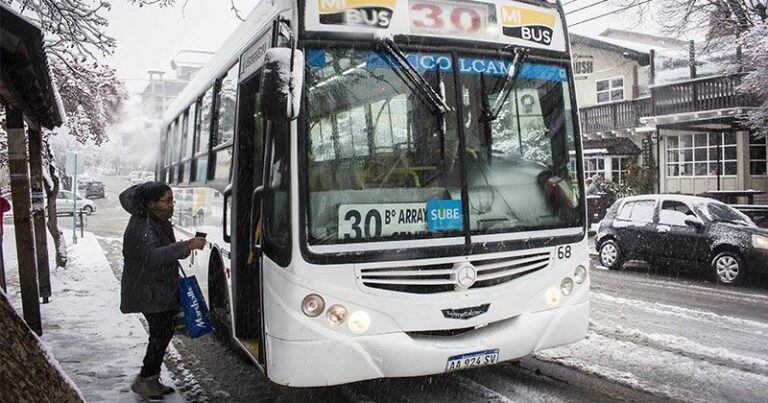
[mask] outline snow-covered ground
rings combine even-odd
[[[658,396],[682,401],[733,402],[768,402],[768,314],[768,296],[736,288],[696,285],[681,281],[666,281],[623,273],[601,272],[602,284],[593,282],[590,330],[587,339],[572,345],[538,352],[534,356],[538,359],[563,365]]]
[[[90,402],[136,402],[138,397],[130,389],[130,384],[139,371],[146,346],[147,334],[138,314],[124,315],[119,311],[119,284],[113,273],[97,240],[93,234],[87,233],[78,243],[68,245],[69,261],[66,268],[53,269],[55,265],[52,239],[48,242],[52,268],[51,273],[52,295],[50,304],[41,305],[43,332],[41,339],[63,369],[79,388],[86,400]],[[9,299],[19,313],[21,313],[21,297],[18,280],[17,258],[13,225],[4,225],[5,237],[3,244]],[[165,402],[183,402],[184,398],[178,392],[165,398]],[[165,384],[175,384],[164,365],[162,375]],[[194,379],[186,379],[178,383],[182,389],[188,389]],[[171,346],[170,356],[177,355]]]

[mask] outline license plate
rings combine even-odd
[[[448,372],[463,369],[473,368],[497,363],[498,361],[499,349],[493,349],[491,350],[487,350],[457,355],[449,357],[447,363],[445,372]]]

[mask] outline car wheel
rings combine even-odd
[[[87,215],[91,215],[93,212],[93,208],[90,206],[87,206],[83,207],[83,212]]]
[[[610,239],[603,242],[600,247],[599,256],[600,264],[610,269],[615,270],[621,268],[623,261],[621,249],[616,241],[612,239]]]
[[[729,251],[725,251],[717,254],[711,261],[711,267],[716,280],[718,283],[726,285],[732,285],[740,283],[743,279],[745,277],[746,271],[743,261],[737,252]]]

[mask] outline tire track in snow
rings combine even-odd
[[[728,299],[741,302],[756,304],[763,304],[768,305],[768,296],[759,294],[751,293],[744,291],[735,291],[724,289],[719,289],[684,283],[679,284],[659,279],[653,279],[653,281],[630,281],[633,283],[653,288],[669,290],[682,291],[692,294],[703,296],[715,297],[721,299]],[[593,284],[592,291],[602,290],[607,291],[611,291],[612,289],[604,285]]]
[[[656,333],[645,333],[639,330],[622,326],[608,327],[590,321],[590,331],[597,334],[618,340],[630,342],[659,350],[663,350],[689,357],[706,360],[714,364],[722,365],[741,370],[761,375],[768,376],[768,361],[732,353],[725,349],[708,347],[680,336]]]
[[[649,302],[641,300],[616,297],[607,294],[596,292],[592,292],[591,297],[592,301],[608,304],[619,305],[642,309],[646,311],[668,316],[680,317],[686,319],[707,322],[714,326],[729,329],[735,327],[739,328],[741,332],[762,336],[768,335],[768,323],[765,323],[718,314],[711,312],[655,302]]]
[[[550,351],[534,352],[533,357],[541,361],[560,364],[597,377],[608,381],[617,383],[632,389],[645,392],[668,399],[677,400],[692,400],[692,396],[684,396],[665,389],[654,387],[652,383],[646,382],[629,372],[617,370],[609,367],[585,362],[573,356],[556,354]]]
[[[768,388],[768,376],[712,363],[698,358],[683,356],[679,354],[605,336],[590,331],[586,339],[574,344],[536,352],[533,356],[542,361],[560,364],[632,388],[670,399],[689,401],[742,401],[747,402],[764,401],[766,388]]]
[[[498,402],[507,403],[514,402],[504,395],[482,384],[464,376],[458,374],[454,374],[450,377],[457,381],[456,384],[472,392],[480,394],[484,401],[491,402]]]

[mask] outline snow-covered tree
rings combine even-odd
[[[45,44],[45,51],[48,57],[50,70],[59,90],[64,106],[65,117],[70,131],[82,142],[91,140],[98,144],[105,140],[105,129],[127,95],[122,82],[117,77],[113,68],[99,63],[99,57],[111,54],[116,46],[116,40],[103,31],[108,24],[105,14],[111,7],[109,3],[101,1],[15,0],[0,0],[0,1],[39,25],[44,34]]]
[[[768,135],[768,1],[764,0],[660,0],[650,3],[645,0],[613,0],[619,5],[627,7],[634,6],[629,10],[638,16],[638,21],[653,20],[659,25],[665,34],[678,38],[706,37],[708,41],[716,38],[727,37],[738,38],[731,42],[732,46],[741,45],[743,53],[739,69],[746,73],[740,89],[745,95],[756,98],[760,103],[758,108],[748,111],[744,121],[758,135]],[[722,45],[723,41],[714,41],[715,44]]]
[[[740,89],[746,93],[757,98],[760,103],[757,108],[749,111],[744,121],[757,135],[768,136],[768,21],[758,24],[741,37],[741,42],[743,49],[743,60],[745,65],[749,67],[746,75],[743,79]]]
[[[766,20],[766,0],[659,0],[650,2],[646,0],[613,0],[614,4],[622,9],[626,8],[626,14],[633,14],[638,17],[638,22],[653,21],[660,27],[664,34],[677,38],[690,38],[698,36],[703,33],[709,38],[731,35],[739,36],[755,27],[760,22]]]

